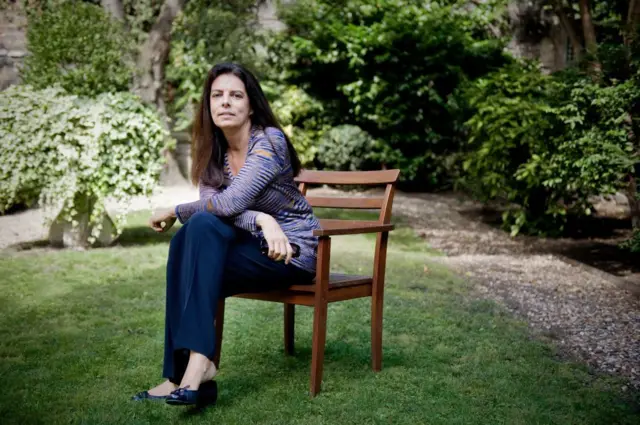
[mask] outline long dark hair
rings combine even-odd
[[[191,153],[192,161],[191,180],[196,186],[201,178],[206,184],[219,188],[223,181],[224,155],[228,147],[228,143],[221,129],[216,126],[211,117],[210,103],[211,85],[218,76],[225,74],[233,74],[244,83],[253,113],[250,117],[251,124],[260,128],[275,127],[284,133],[275,116],[257,79],[251,72],[241,65],[233,63],[221,63],[216,65],[210,70],[204,83],[202,96],[196,115],[192,132],[192,146]],[[291,164],[294,176],[299,174],[301,166],[299,158],[291,142],[285,134]]]

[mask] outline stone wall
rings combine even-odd
[[[508,15],[513,36],[508,46],[508,50],[517,57],[540,60],[542,72],[554,72],[565,68],[570,60],[570,48],[568,36],[554,13],[535,6],[530,2],[525,0],[512,0],[508,6]],[[536,17],[536,25],[532,25],[532,16]]]
[[[22,65],[27,52],[26,47],[26,18],[13,9],[2,10],[0,14],[0,90],[4,90],[9,86],[19,82],[19,69]]]

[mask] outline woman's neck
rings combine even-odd
[[[231,152],[238,153],[242,153],[247,151],[250,137],[251,127],[251,123],[252,122],[248,121],[240,127],[231,129],[223,129],[223,133],[226,139],[228,144],[228,148]]]

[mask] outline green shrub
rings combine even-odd
[[[94,199],[96,203],[91,218],[93,224],[102,217],[104,200],[108,197],[125,201],[134,195],[147,194],[155,187],[163,162],[161,151],[165,147],[166,133],[156,114],[128,93],[104,94],[93,100],[66,94],[60,87],[36,90],[28,86],[14,86],[0,93],[0,184],[0,213],[18,202],[39,202],[45,209],[47,221],[52,220],[60,214],[69,218],[74,217],[79,207],[76,203],[79,197]]]
[[[466,94],[469,104],[476,112],[467,122],[471,150],[465,162],[466,177],[462,182],[484,199],[501,199],[513,206],[504,214],[504,221],[513,234],[523,231],[531,233],[556,234],[562,230],[568,214],[584,215],[591,213],[589,196],[611,193],[620,188],[638,158],[629,135],[631,127],[628,111],[635,109],[640,99],[640,88],[632,81],[601,86],[585,78],[562,79],[554,76],[545,76],[532,66],[521,67],[516,65],[502,70],[479,80]]]
[[[640,253],[640,229],[635,229],[631,237],[620,245],[620,248],[627,250],[634,253]]]
[[[123,52],[130,48],[121,26],[109,18],[100,6],[81,2],[72,1],[45,8],[41,14],[30,14],[27,32],[27,46],[30,53],[26,58],[22,78],[25,83],[37,88],[43,88],[58,84],[70,93],[85,96],[94,96],[104,92],[127,91],[132,75],[131,68],[125,64]]]
[[[319,141],[323,134],[329,127],[326,119],[323,105],[297,86],[279,84],[272,81],[266,81],[261,84],[275,114],[287,135],[291,140],[300,158],[303,167],[311,167],[317,154]]]
[[[375,147],[375,141],[370,135],[358,127],[351,125],[344,125],[335,127],[324,133],[320,140],[318,148],[318,160],[326,169],[346,171],[366,170],[371,163],[371,153]]]
[[[301,0],[282,10],[281,17],[289,29],[271,41],[270,50],[273,65],[287,82],[297,85],[322,102],[330,115],[332,126],[347,124],[357,125],[376,139],[388,144],[377,160],[387,166],[401,169],[404,181],[414,182],[422,188],[442,185],[449,178],[442,158],[459,150],[458,127],[450,110],[451,97],[462,82],[481,76],[506,62],[502,41],[491,39],[480,31],[480,17],[463,8],[434,1],[400,0],[352,0],[338,4],[333,0]]]

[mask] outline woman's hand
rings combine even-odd
[[[149,219],[149,226],[155,231],[159,233],[166,232],[172,227],[175,222],[177,218],[174,209],[157,212]]]
[[[268,257],[276,261],[280,261],[285,260],[285,264],[289,264],[293,254],[293,250],[286,236],[277,222],[272,216],[261,212],[256,218],[256,223],[261,229],[269,248]]]

